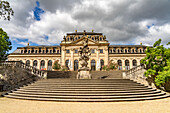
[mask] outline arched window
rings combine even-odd
[[[136,67],[137,65],[137,61],[135,59],[131,62],[133,63],[133,67]]]
[[[59,53],[59,50],[57,50],[57,53]]]
[[[71,38],[66,39],[69,41],[70,39]]]
[[[45,61],[43,59],[40,64],[40,69],[43,70],[45,69]]]
[[[96,63],[94,59],[91,61],[91,70],[94,71],[96,70]]]
[[[92,40],[94,40],[94,37],[92,37]]]
[[[100,36],[100,41],[102,41],[102,38]]]
[[[68,69],[69,67],[68,66],[69,60],[67,60],[65,61],[65,65]]]
[[[118,54],[120,52],[118,48]]]
[[[134,49],[132,49],[132,53],[134,53]]]
[[[117,61],[118,65],[118,70],[122,70],[122,61],[120,60]]]
[[[101,68],[101,70],[103,65],[104,67],[104,60],[102,59],[100,60]]]
[[[33,67],[37,68],[37,60],[34,60],[33,63]]]
[[[52,60],[49,60],[48,63],[48,70],[52,70]]]
[[[77,36],[76,39],[77,41]]]
[[[125,53],[127,53],[127,49],[125,49]]]
[[[27,67],[28,66],[30,66],[30,61],[28,59],[26,62]]]
[[[78,60],[74,60],[74,71],[77,71],[78,69]]]
[[[110,53],[112,53],[112,49],[111,48]]]
[[[129,64],[129,60],[125,60],[125,70],[129,70],[130,68]]]
[[[140,53],[142,53],[142,50],[140,48]]]

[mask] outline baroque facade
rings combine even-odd
[[[82,41],[86,38],[88,38],[88,45],[91,52],[91,56],[89,61],[88,62],[88,66],[91,70],[95,70],[99,71],[102,65],[106,65],[110,62],[117,63],[118,65],[118,69],[121,70],[127,70],[135,66],[140,65],[140,60],[146,56],[145,51],[147,46],[141,45],[143,44],[137,45],[110,45],[108,41],[106,40],[106,36],[101,33],[95,33],[92,29],[92,32],[86,32],[84,29],[84,32],[77,32],[77,29],[75,32],[71,33],[67,33],[67,34],[63,39],[60,44],[60,46],[33,46],[19,47],[12,53],[8,56],[8,60],[11,61],[21,61],[27,64],[38,68],[39,69],[49,70],[53,70],[52,66],[55,61],[58,61],[61,65],[62,66],[67,66],[71,64],[73,66],[69,69],[72,71],[76,71],[79,67],[80,66],[79,59],[79,48],[83,46]],[[96,65],[100,64],[100,67]]]

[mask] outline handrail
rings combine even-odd
[[[140,65],[136,66],[126,71],[126,75],[134,74],[138,71],[144,69],[144,65]]]
[[[24,63],[20,61],[1,61],[0,64],[0,66],[14,66],[25,69],[31,73],[35,75],[41,77],[39,78],[44,78],[45,77],[45,73],[47,73],[43,71],[32,66],[27,65]]]

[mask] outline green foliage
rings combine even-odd
[[[53,65],[53,69],[59,70],[60,68],[61,70],[61,66],[58,62],[60,61],[55,61]]]
[[[170,72],[170,51],[169,47],[168,49],[164,47],[162,46],[164,45],[160,45],[161,43],[161,39],[160,39],[154,43],[153,46],[154,47],[147,47],[147,50],[145,51],[146,55],[146,57],[140,61],[142,62],[140,63],[144,64],[147,70],[144,74],[145,74],[146,77],[154,78],[155,84],[158,86],[164,86],[164,84],[166,84],[170,79],[169,80]]]
[[[10,6],[9,2],[7,1],[0,1],[0,19],[3,18],[5,19],[3,20],[7,20],[10,21],[12,15],[13,16],[14,15],[14,11],[13,10]]]
[[[9,39],[9,37],[6,32],[5,33],[1,27],[0,30],[0,61],[6,60],[8,54],[7,53],[8,51],[12,49],[11,43]]]

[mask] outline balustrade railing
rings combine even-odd
[[[144,69],[144,65],[139,65],[137,66],[132,68],[126,71],[126,74],[127,76],[132,74],[135,75],[135,73],[139,71],[140,70]]]
[[[2,61],[4,62],[0,62],[0,66],[11,66],[9,67],[13,66],[25,69],[26,71],[30,72],[30,73],[40,77],[41,78],[45,78],[46,76],[46,72],[43,71],[32,66],[27,65],[24,63],[20,61]]]

